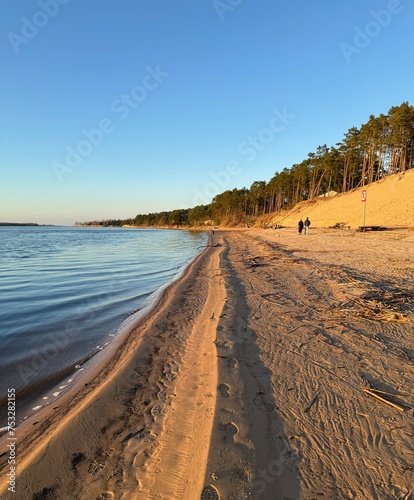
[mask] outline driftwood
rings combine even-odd
[[[406,493],[402,498],[401,496],[401,500],[410,500],[411,497],[412,499],[412,494],[414,493],[414,489],[412,489]],[[406,467],[408,468],[403,468],[403,471],[409,470],[414,471],[414,468],[410,467]]]
[[[277,301],[272,294],[263,294],[265,295],[260,295],[260,297],[267,301],[275,304],[281,306],[283,306],[283,304],[281,304],[278,302]]]
[[[290,329],[287,333],[289,334],[304,326],[307,326],[302,324],[296,327],[291,330]]]
[[[359,226],[358,230],[359,232],[374,231],[382,231],[387,230],[387,228],[383,226]]]
[[[310,412],[309,411],[315,403],[318,397],[318,393],[317,393],[312,400],[308,406],[304,409],[304,413]]]
[[[393,402],[379,395],[377,392],[384,393],[383,391],[377,391],[374,389],[363,388],[364,393],[367,394],[384,403],[395,408],[396,409],[402,412],[405,412],[406,408],[403,406],[399,404]]]
[[[410,320],[404,316],[405,304],[413,302],[411,296],[404,291],[398,291],[396,290],[391,293],[380,290],[375,291],[364,294],[339,305],[341,312],[351,312],[361,317],[371,320],[376,320],[390,322],[406,323]],[[383,340],[377,336],[373,336],[372,340],[385,344]]]
[[[345,222],[338,222],[328,228],[337,229],[348,229],[351,227]]]
[[[388,392],[379,390],[378,389],[374,389],[371,387],[370,391],[380,394],[382,394],[390,396],[399,396],[399,394],[393,393]]]

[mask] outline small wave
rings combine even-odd
[[[0,238],[0,254],[5,256],[0,269],[0,278],[8,287],[1,299],[8,305],[0,313],[0,322],[8,327],[1,333],[3,345],[0,360],[2,371],[0,378],[0,407],[9,386],[17,388],[23,412],[52,400],[51,391],[60,392],[57,388],[68,383],[66,379],[78,371],[86,369],[85,365],[117,336],[122,324],[141,311],[159,289],[174,279],[177,274],[198,252],[204,237],[196,238],[183,232],[174,232],[162,230],[106,230],[62,228],[14,229],[15,238]],[[49,399],[41,399],[46,395]]]

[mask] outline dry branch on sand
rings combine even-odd
[[[353,312],[356,316],[371,320],[403,323],[407,323],[409,320],[401,311],[395,310],[410,301],[410,297],[406,296],[402,297],[389,297],[384,294],[379,301],[377,293],[374,298],[373,292],[353,299],[345,305],[349,305],[351,301],[353,308],[351,309],[342,307],[340,310],[343,312]]]
[[[383,391],[378,391],[372,388],[363,388],[364,393],[382,402],[383,403],[393,407],[399,411],[404,412],[410,408],[402,405],[394,402],[389,399],[384,397],[385,394],[391,396],[391,394],[388,394]]]
[[[318,398],[318,392],[313,398],[309,404],[304,410],[304,413],[308,413],[317,400]]]

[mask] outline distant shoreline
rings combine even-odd
[[[181,230],[202,232],[206,232],[210,231],[216,227],[212,227],[196,226],[146,226],[143,225],[139,226],[127,225],[119,226],[111,225],[105,226],[97,224],[89,225],[75,225],[70,227],[79,228],[86,228],[109,229],[142,229],[149,230],[147,229],[156,230],[162,229],[165,230]]]
[[[54,227],[54,225],[48,224],[28,223],[14,223],[4,222],[0,222],[0,226],[17,226],[28,227],[26,226],[35,227]]]

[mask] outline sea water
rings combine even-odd
[[[8,388],[16,389],[17,409],[25,410],[40,407],[43,394],[67,380],[89,360],[112,341],[121,325],[132,313],[141,310],[159,288],[173,280],[207,243],[207,234],[194,232],[152,229],[37,227],[0,227],[0,419],[4,419]]]

